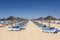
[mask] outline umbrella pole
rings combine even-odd
[[[41,25],[43,20],[44,19],[41,19]]]
[[[42,25],[42,21],[41,19],[41,23]]]
[[[50,28],[50,21],[51,21],[49,17],[49,24],[48,28]]]

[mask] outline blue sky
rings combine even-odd
[[[34,18],[45,17],[49,15],[52,15],[53,17],[60,18],[60,0],[0,0],[0,18],[3,17],[15,16],[15,17],[28,18],[29,19]]]

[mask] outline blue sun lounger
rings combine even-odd
[[[12,30],[19,31],[21,29],[20,25],[16,24],[18,25],[12,26],[10,26],[8,30]]]
[[[20,30],[20,27],[9,27],[8,31],[9,30],[13,30],[18,31]]]
[[[40,31],[44,32],[48,32],[49,29],[47,28],[42,28],[42,30]]]
[[[51,33],[57,33],[58,31],[58,29],[53,27],[47,28],[45,27],[44,29],[43,27],[41,31]]]
[[[21,24],[17,24],[14,26],[18,26],[21,27]]]
[[[53,33],[57,33],[58,31],[58,29],[53,27],[51,27],[49,32]]]
[[[57,22],[57,24],[60,24],[60,22]]]

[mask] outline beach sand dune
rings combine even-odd
[[[28,24],[21,28],[21,31],[8,31],[8,26],[4,27],[1,27],[0,30],[0,40],[60,40],[60,32],[56,33],[57,34],[49,33],[45,33],[41,32],[41,28],[40,28],[31,21],[30,21],[27,23]],[[58,26],[59,26],[59,25],[58,24]]]

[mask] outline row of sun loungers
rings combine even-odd
[[[50,23],[55,24],[60,24],[60,22],[53,21],[51,22]],[[42,21],[45,22],[49,23],[49,22],[46,20]]]
[[[33,20],[32,22],[40,27],[45,27],[47,25],[39,23]]]
[[[22,22],[21,22],[17,24],[14,25],[16,26],[10,26],[9,25],[8,30],[11,30],[20,31],[22,26],[26,24],[28,21],[24,21]]]
[[[16,23],[16,20],[13,20],[13,23],[12,20],[6,20],[8,21],[3,20],[5,21],[0,21],[1,24],[5,24],[6,26],[6,24],[11,25],[11,26],[8,27],[8,30],[21,30],[21,27],[25,25],[26,25],[26,24],[29,20],[22,21],[18,21],[18,23]],[[14,24],[16,25],[12,26]],[[12,25],[10,24],[12,23]]]
[[[58,21],[51,21],[50,23],[55,24],[60,24],[60,21],[56,22]],[[45,22],[49,23],[47,20],[42,21]]]
[[[39,23],[33,20],[32,21],[33,23],[37,25],[42,27],[41,31],[43,32],[50,33],[57,33],[58,31],[58,29],[54,27],[51,27],[49,28],[45,26],[47,25]]]

